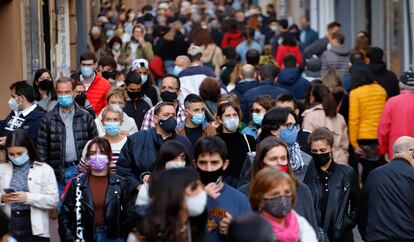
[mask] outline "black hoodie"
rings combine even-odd
[[[382,61],[376,61],[369,64],[368,67],[373,79],[376,81],[386,90],[388,98],[395,96],[399,94],[399,82],[396,75],[392,72],[387,69],[386,64]]]

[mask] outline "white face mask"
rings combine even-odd
[[[232,133],[236,131],[239,125],[239,118],[227,118],[223,119],[223,125],[226,130]]]
[[[18,112],[19,111],[19,107],[18,107],[19,105],[16,100],[15,98],[11,97],[10,98],[8,102],[9,107],[15,112]]]
[[[192,217],[198,216],[202,214],[206,207],[207,201],[207,192],[205,191],[203,191],[194,196],[188,197],[187,196],[186,202],[188,210],[189,216]]]
[[[166,169],[179,168],[184,168],[186,164],[185,161],[168,161],[167,163],[166,161],[165,167]]]

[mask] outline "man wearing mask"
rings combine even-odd
[[[175,65],[173,70],[173,74],[178,76],[180,73],[182,71],[187,68],[187,67],[191,65],[191,62],[187,55],[181,55],[179,56],[177,56],[175,60]]]
[[[227,152],[226,145],[222,139],[216,136],[212,136],[210,137],[203,137],[199,140],[197,142],[194,148],[194,164],[200,175],[200,179],[208,193],[207,208],[208,219],[206,227],[205,241],[218,242],[225,241],[225,235],[227,234],[229,225],[232,219],[242,214],[250,212],[251,210],[247,197],[243,194],[222,181],[222,177],[229,164],[229,160],[227,158]]]
[[[81,108],[74,102],[75,90],[75,85],[72,79],[67,77],[61,77],[56,82],[56,89],[58,97],[58,105],[51,111],[47,113],[41,121],[38,135],[37,144],[38,149],[41,160],[49,164],[54,169],[56,177],[58,181],[59,194],[61,195],[67,182],[75,176],[76,171],[76,167],[81,156],[86,143],[93,138],[98,135],[94,120],[90,114]]]
[[[153,85],[152,79],[150,73],[149,64],[147,60],[145,59],[137,59],[132,62],[131,71],[133,71],[137,73],[141,77],[142,89],[141,89],[144,95],[149,98],[151,102],[150,105],[154,106],[158,103],[159,99],[157,89]]]
[[[193,147],[197,141],[201,137],[208,136],[212,136],[216,135],[216,128],[206,122],[205,117],[205,105],[202,98],[195,94],[191,94],[186,97],[184,102],[186,118],[185,127],[176,131],[179,134],[185,136],[189,139]]]
[[[40,107],[34,102],[35,98],[34,91],[32,87],[24,81],[20,81],[13,83],[10,87],[11,94],[9,99],[8,104],[12,111],[5,119],[0,121],[0,145],[5,145],[6,136],[11,132],[13,132],[17,129],[21,129],[26,130],[31,137],[35,143],[38,133],[39,124],[45,113],[44,109]]]
[[[393,146],[394,159],[387,164],[374,170],[370,174],[364,187],[364,191],[361,200],[362,205],[359,211],[359,230],[363,239],[368,242],[377,241],[414,241],[414,229],[411,222],[414,221],[414,198],[413,194],[414,180],[414,138],[407,136],[402,136],[397,139]]]
[[[128,96],[126,104],[124,108],[125,113],[130,117],[134,119],[137,127],[141,127],[144,117],[146,113],[152,106],[151,100],[145,96],[142,90],[142,80],[140,75],[133,71],[130,71],[126,76],[125,82],[126,86],[126,89]]]
[[[102,108],[106,106],[106,94],[108,90],[112,87],[110,83],[97,72],[95,71],[96,67],[96,63],[97,59],[94,53],[87,51],[80,56],[81,69],[80,73],[76,73],[71,77],[77,82],[81,82],[85,86],[86,90],[86,96],[97,116],[101,112]]]
[[[98,62],[97,65],[97,72],[102,75],[102,77],[111,82],[111,83],[115,82],[116,78],[115,72],[117,65],[116,61],[113,56],[109,55],[104,55],[106,56],[101,57]]]
[[[173,103],[176,111],[177,128],[181,128],[184,126],[186,117],[185,114],[185,110],[184,106],[179,103],[177,98],[180,94],[181,83],[179,78],[176,76],[171,74],[167,74],[162,78],[161,85],[161,98],[163,102],[169,102]],[[154,119],[154,112],[155,106],[145,113],[144,119],[141,126],[141,130],[144,130],[152,128],[156,126],[156,123]]]
[[[192,150],[190,141],[186,137],[176,134],[175,131],[177,125],[175,104],[168,102],[161,102],[154,107],[153,112],[153,119],[155,123],[155,127],[140,131],[128,137],[126,144],[122,148],[117,164],[117,173],[128,181],[128,190],[134,195],[136,196],[143,182],[147,182],[149,177],[150,172],[154,169],[160,147],[167,141],[173,140],[182,143],[187,149],[190,154]]]

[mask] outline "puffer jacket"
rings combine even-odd
[[[305,99],[306,94],[310,84],[306,79],[302,78],[300,71],[298,68],[285,68],[279,73],[278,78],[278,79],[275,85],[281,88],[288,90],[297,100],[301,100]]]
[[[321,73],[325,73],[328,69],[332,69],[336,70],[340,72],[341,76],[345,76],[349,74],[349,60],[350,50],[348,49],[343,45],[336,45],[338,46],[334,46],[330,49],[324,52],[321,57],[322,67]]]
[[[377,139],[377,129],[387,98],[386,92],[378,83],[373,83],[358,87],[350,92],[349,125],[349,137],[351,145],[356,149],[358,146],[358,139]]]
[[[348,150],[349,143],[347,126],[345,120],[342,115],[338,113],[336,117],[332,118],[326,117],[322,104],[317,105],[304,111],[302,115],[303,119],[302,127],[303,129],[311,132],[321,127],[325,127],[329,129],[334,135],[334,141],[333,150],[334,160],[341,164],[347,164],[349,155]]]
[[[358,178],[352,167],[346,165],[342,165],[332,162],[332,163],[328,170],[329,181],[328,182],[329,195],[326,210],[324,224],[321,224],[321,213],[320,208],[316,210],[316,216],[319,226],[322,227],[327,234],[331,242],[347,242],[354,241],[352,230],[356,225],[356,220],[357,208],[360,198],[360,190],[358,184]],[[319,208],[322,197],[322,190],[324,186],[318,171],[314,178],[314,182],[309,184],[305,181],[311,191],[314,198],[315,207]]]
[[[57,179],[62,179],[63,169],[63,162],[65,162],[65,150],[66,130],[65,125],[59,114],[60,105],[57,105],[54,109],[46,114],[40,124],[38,135],[37,144],[38,149],[41,160],[49,164],[54,169]],[[77,150],[77,158],[80,159],[83,150],[87,142],[98,135],[97,129],[93,118],[88,112],[82,109],[75,103],[74,105],[75,111],[73,123],[73,127],[76,150]]]
[[[62,242],[70,242],[75,241],[77,232],[82,227],[83,237],[85,242],[89,242],[96,241],[95,234],[95,214],[93,201],[91,191],[89,185],[89,174],[85,173],[72,180],[67,190],[64,195],[62,206],[59,215],[59,234]],[[105,202],[105,226],[109,238],[115,239],[124,237],[127,231],[125,231],[125,219],[130,212],[132,212],[132,206],[126,186],[125,180],[121,177],[113,173],[109,173],[109,182],[106,193]],[[78,211],[77,205],[78,189],[81,195],[79,199],[80,217],[80,225],[77,224],[76,212]]]

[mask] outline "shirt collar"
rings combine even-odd
[[[22,111],[21,110],[21,114],[25,117],[37,107],[37,104],[36,103],[31,106],[27,108]]]

